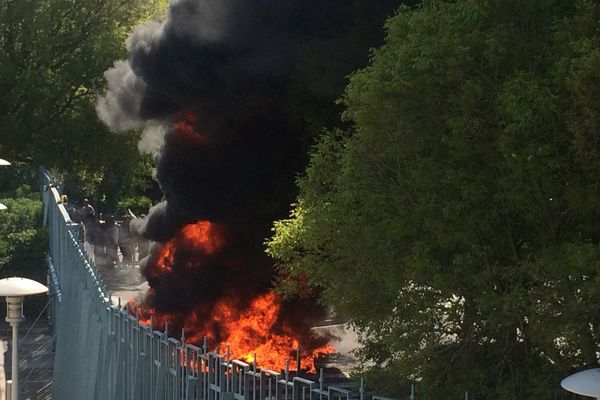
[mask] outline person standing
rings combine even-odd
[[[138,258],[138,262],[147,257],[149,253],[150,243],[150,241],[138,234],[136,236],[137,242]],[[145,218],[145,213],[140,216],[141,219]]]
[[[83,202],[83,206],[81,210],[82,220],[83,218],[84,223],[89,219],[95,219],[96,215],[94,207],[90,204],[88,199],[86,197]]]
[[[130,223],[132,219],[131,215],[125,214],[122,220],[118,222],[118,246],[121,252],[122,256],[122,262],[125,264],[133,264],[134,260],[135,248],[135,244],[133,236],[130,230]]]
[[[106,216],[104,231],[105,231],[104,244],[106,249],[106,253],[107,261],[109,266],[117,266],[119,262],[118,257],[118,227],[116,226],[114,217],[111,213]]]

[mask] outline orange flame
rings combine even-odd
[[[176,249],[183,247],[187,247],[194,253],[212,254],[221,249],[224,242],[221,236],[217,225],[208,221],[200,221],[196,223],[188,225],[181,230],[174,238],[164,244],[161,248],[159,258],[159,262],[155,265],[159,268],[149,270],[153,277],[160,277],[159,273],[167,273],[172,272],[175,261],[174,256]],[[186,267],[190,268],[194,266],[187,263]]]
[[[195,129],[195,125],[198,121],[198,117],[191,111],[187,110],[189,111],[184,112],[183,117],[180,121],[175,124],[175,131],[180,137],[184,138],[189,141],[191,145],[201,146],[206,144],[207,140],[206,136],[202,134]]]
[[[288,326],[277,327],[280,308],[280,298],[272,291],[255,298],[247,309],[239,311],[225,300],[220,301],[215,308],[213,316],[213,323],[218,324],[222,332],[226,333],[222,342],[230,347],[231,358],[243,360],[249,363],[255,362],[263,368],[274,370],[282,369],[287,360],[295,359],[299,343]],[[331,345],[324,345],[301,355],[302,367],[314,372],[314,358],[336,351]],[[205,335],[210,339],[215,339],[211,331],[206,332],[195,332],[188,340],[193,343],[198,343]],[[193,333],[193,326],[186,324],[185,332]]]
[[[250,363],[256,362],[259,367],[275,370],[281,370],[289,359],[296,360],[296,353],[299,343],[291,328],[282,323],[279,317],[281,309],[281,298],[273,292],[268,292],[256,296],[247,306],[242,308],[231,299],[221,298],[214,304],[210,318],[204,321],[194,309],[186,315],[183,324],[186,343],[201,344],[205,337],[213,343],[222,346],[229,346],[231,359],[240,359]],[[174,272],[174,268],[201,268],[202,266],[191,261],[175,264],[176,250],[185,249],[187,253],[194,255],[210,255],[221,250],[225,243],[223,233],[218,225],[205,220],[184,227],[173,239],[163,245],[160,251],[158,260],[148,272],[153,278],[161,279]],[[148,324],[151,317],[155,327],[164,327],[165,323],[172,325],[175,316],[159,312],[147,306],[130,303],[129,308],[132,313],[139,314],[140,322]],[[302,368],[314,371],[314,358],[336,351],[331,345],[327,344],[308,350],[303,350],[301,357]]]

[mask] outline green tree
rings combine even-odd
[[[113,134],[98,121],[94,108],[97,94],[104,86],[103,72],[117,59],[126,56],[125,40],[134,25],[158,14],[166,5],[166,0],[80,0],[8,0],[0,2],[0,117],[0,153],[9,160],[30,162],[34,168],[41,165],[71,174],[71,180],[80,181],[90,186],[101,180],[105,186],[96,197],[118,197],[118,188],[130,181],[141,159],[136,147],[137,138]]]
[[[292,77],[292,84],[290,90],[290,105],[305,124],[307,139],[311,144],[324,128],[330,128],[346,125],[339,119],[343,108],[334,102],[342,95],[350,73],[367,65],[369,60],[369,49],[382,44],[385,32],[383,26],[384,21],[395,13],[396,9],[402,5],[415,5],[418,0],[379,0],[375,2],[368,0],[331,0],[320,3],[318,17],[310,23],[308,30],[312,33],[303,40]]]
[[[42,227],[42,206],[38,193],[34,193],[26,183],[28,179],[20,174],[2,170],[0,174],[0,203],[6,205],[8,209],[0,211],[0,278],[15,276],[27,277],[45,283],[47,274],[47,266],[46,257],[48,245],[46,232]],[[30,304],[24,309],[31,315],[37,315],[48,299],[42,296],[35,296],[26,301]],[[1,308],[0,314],[4,316],[4,308]],[[16,181],[20,177],[20,182]]]
[[[600,341],[600,232],[598,225],[600,197],[599,106],[600,76],[600,6],[591,1],[432,0],[415,9],[404,8],[387,21],[387,42],[374,52],[369,66],[353,74],[342,101],[346,119],[355,126],[351,133],[330,132],[312,151],[310,165],[299,182],[300,194],[289,219],[277,222],[267,250],[279,260],[281,289],[291,295],[305,290],[307,284],[320,289],[324,299],[351,321],[361,334],[363,360],[370,361],[371,382],[392,394],[401,395],[400,387],[409,380],[420,379],[419,391],[428,397],[457,398],[467,389],[477,398],[496,399],[568,398],[558,383],[575,368],[596,365]]]

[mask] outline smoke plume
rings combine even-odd
[[[127,43],[129,55],[127,61],[117,61],[105,74],[107,90],[97,103],[98,116],[114,131],[145,129],[139,149],[156,154],[156,178],[164,194],[164,200],[152,208],[146,218],[134,222],[133,227],[138,233],[159,244],[152,250],[144,268],[152,290],[147,302],[159,312],[179,315],[180,322],[195,312],[206,318],[218,300],[228,296],[244,307],[257,295],[268,291],[273,279],[272,262],[264,255],[263,244],[273,220],[285,215],[294,191],[294,175],[301,166],[301,126],[287,105],[286,97],[299,46],[318,8],[316,1],[266,0],[172,0],[164,23],[151,22],[135,28]],[[227,242],[219,251],[198,257],[179,243],[167,275],[156,272],[164,261],[163,243],[170,240],[178,244],[178,235],[184,227],[198,221],[209,221],[217,226]],[[303,318],[293,312],[293,304],[283,306],[282,317],[306,336],[307,328],[297,324],[319,308],[302,305]],[[180,265],[203,264],[192,272]]]
[[[146,129],[141,147],[155,152],[157,143],[164,143],[157,155],[157,177],[167,202],[154,210],[158,215],[150,218],[139,228],[148,237],[160,241],[173,236],[184,224],[201,219],[216,221],[267,221],[282,211],[283,202],[272,195],[289,192],[293,173],[298,167],[299,127],[286,107],[286,90],[309,6],[289,1],[211,0],[180,0],[171,2],[167,18],[163,23],[151,22],[136,28],[128,40],[129,60],[116,62],[105,74],[107,91],[97,104],[98,115],[112,130]],[[176,124],[183,120],[194,133],[203,137],[205,143],[190,147],[189,141],[171,134]]]

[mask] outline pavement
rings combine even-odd
[[[141,274],[138,265],[128,265],[123,264],[113,267],[99,267],[98,270],[111,293],[111,299],[114,304],[119,304],[119,300],[123,306],[132,299],[142,299],[149,287],[148,284]]]

